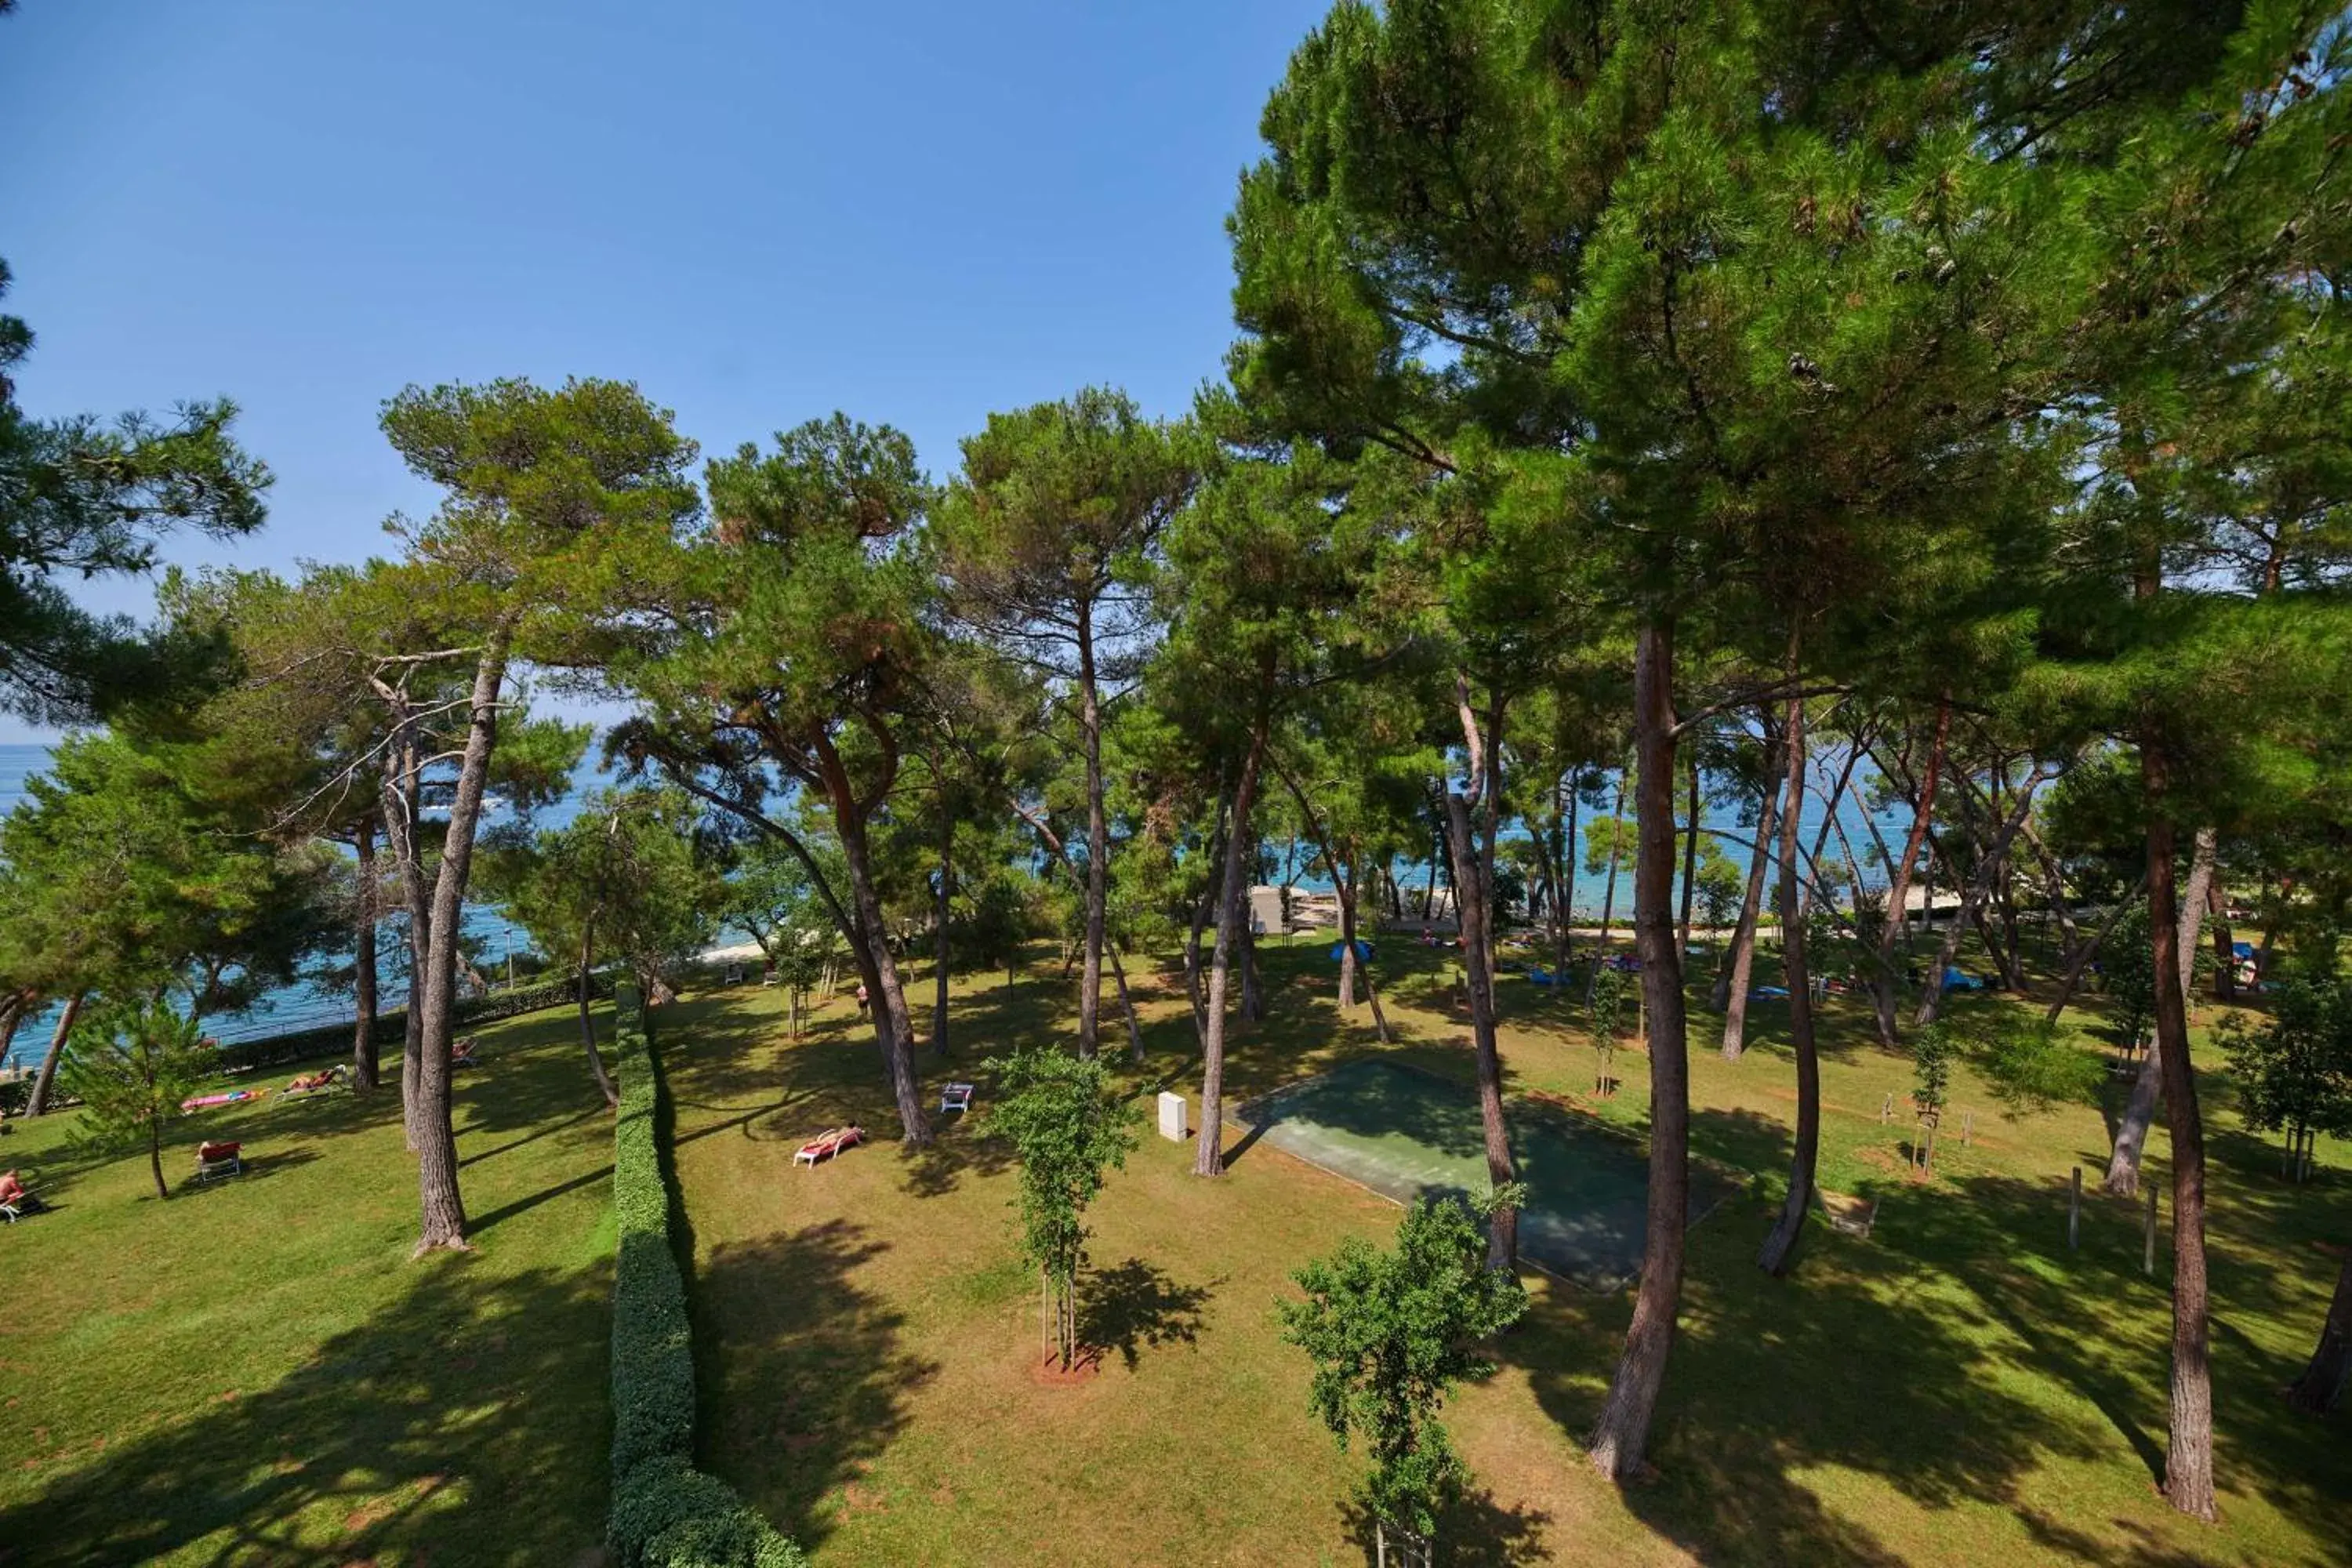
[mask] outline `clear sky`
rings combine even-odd
[[[267,532],[228,550],[180,542],[174,561],[354,560],[383,548],[383,517],[431,505],[374,428],[379,403],[407,383],[593,374],[635,380],[712,452],[835,410],[907,429],[937,475],[988,412],[1113,383],[1157,414],[1181,412],[1230,340],[1230,267],[1223,225],[1266,95],[1327,0],[803,4],[438,0],[374,6],[303,0],[24,0],[0,29],[0,246],[16,278],[7,306],[38,334],[18,395],[32,413],[109,412],[226,393],[242,404],[241,438],[277,472]],[[144,610],[144,584],[88,590],[107,609]],[[15,720],[0,720],[0,742],[38,738]]]

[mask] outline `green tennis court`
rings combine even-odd
[[[1270,1144],[1402,1203],[1425,1193],[1472,1193],[1487,1186],[1482,1127],[1475,1089],[1392,1064],[1365,1059],[1295,1084],[1244,1106],[1236,1118]],[[1514,1105],[1507,1116],[1516,1166],[1530,1194],[1518,1224],[1520,1254],[1580,1286],[1616,1289],[1638,1275],[1645,1226],[1647,1156],[1631,1141],[1538,1106]],[[1730,1194],[1727,1184],[1694,1166],[1688,1212],[1695,1224]]]

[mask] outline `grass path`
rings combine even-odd
[[[1631,1301],[1535,1279],[1532,1318],[1503,1343],[1498,1374],[1459,1398],[1449,1418],[1483,1490],[1448,1528],[1455,1562],[2331,1565],[2352,1533],[2352,1455],[2344,1425],[2296,1419],[2274,1395],[2310,1349],[2336,1264],[2322,1244],[2352,1235],[2343,1146],[2326,1148],[2327,1178],[2299,1193],[2276,1182],[2274,1152],[2238,1127],[2219,1074],[2201,1082],[2211,1120],[2216,1387],[2224,1523],[2208,1530],[2177,1520],[2154,1493],[2165,1426],[2166,1280],[2142,1276],[2137,1208],[2088,1198],[2082,1251],[2064,1248],[2064,1174],[2082,1163],[2095,1187],[2108,1140],[2092,1108],[2007,1121],[1964,1069],[1954,1103],[1975,1112],[1968,1146],[1948,1129],[1933,1183],[1907,1179],[1903,1118],[1882,1124],[1878,1107],[1908,1088],[1909,1062],[1870,1044],[1865,1013],[1834,1004],[1825,1041],[1823,1182],[1885,1200],[1869,1242],[1814,1230],[1794,1279],[1771,1282],[1752,1263],[1775,1208],[1794,1107],[1778,1009],[1759,1005],[1757,1049],[1727,1064],[1694,1016],[1694,1146],[1748,1185],[1694,1237],[1683,1331],[1654,1439],[1658,1479],[1620,1492],[1591,1475],[1575,1444],[1600,1405]],[[840,1005],[788,1043],[774,996],[747,990],[684,1004],[661,1024],[677,1107],[678,1167],[695,1237],[705,1460],[827,1563],[1360,1562],[1343,1500],[1358,1468],[1305,1415],[1306,1364],[1277,1339],[1271,1310],[1297,1264],[1349,1234],[1385,1235],[1396,1209],[1264,1143],[1244,1149],[1221,1184],[1189,1176],[1189,1151],[1150,1137],[1102,1197],[1081,1310],[1106,1368],[1076,1388],[1040,1384],[1036,1284],[1013,1257],[1002,1152],[957,1128],[919,1157],[899,1151],[869,1033]],[[1236,1100],[1378,1049],[1366,1014],[1338,1017],[1324,941],[1265,952],[1273,1014],[1237,1043],[1227,1081]],[[1646,1114],[1641,1053],[1619,1052],[1620,1094],[1593,1103],[1589,1044],[1557,998],[1508,980],[1503,1051],[1516,1093],[1540,1093],[1637,1131]],[[927,1062],[928,1081],[971,1074],[988,1050],[1068,1026],[1066,990],[1034,971],[1008,994],[998,977],[958,984],[949,1065]],[[1450,1005],[1438,954],[1382,953],[1401,1060],[1467,1079],[1466,1023]],[[1198,1088],[1182,1001],[1165,979],[1151,987],[1139,1090]],[[883,1141],[816,1172],[791,1168],[791,1150],[812,1130],[857,1119]]]
[[[0,1232],[0,1564],[204,1563],[566,1565],[594,1557],[603,1535],[609,1419],[605,1389],[610,1288],[610,1122],[580,1060],[572,1015],[557,1012],[483,1028],[484,1069],[458,1076],[456,1104],[462,1179],[478,1251],[410,1263],[417,1203],[413,1159],[403,1148],[396,1083],[367,1099],[348,1095],[222,1109],[174,1122],[164,1169],[177,1183],[201,1137],[242,1139],[250,1165],[244,1177],[156,1201],[142,1156],[91,1163],[63,1146],[70,1115],[11,1124],[0,1167],[24,1165],[58,1208]]]

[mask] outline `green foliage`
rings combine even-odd
[[[1599,1075],[1604,1093],[1610,1085],[1618,1041],[1625,1026],[1632,984],[1625,973],[1603,965],[1592,974],[1588,1003],[1591,1022],[1593,1047],[1598,1058]]]
[[[2102,988],[2113,1002],[2118,1045],[2136,1050],[2146,1039],[2155,1014],[2155,969],[2147,906],[2139,900],[2116,920],[2099,948],[2098,962]]]
[[[289,849],[254,831],[256,825],[191,792],[173,747],[139,745],[116,734],[71,735],[57,746],[49,772],[27,780],[26,796],[0,826],[0,871],[5,871],[8,897],[0,905],[0,967],[15,984],[51,996],[98,990],[129,996],[175,986],[194,1013],[225,1011],[291,977],[335,927],[328,862],[319,855]]]
[[[692,801],[678,790],[599,791],[571,822],[521,843],[501,838],[488,842],[479,868],[484,893],[499,900],[550,959],[579,968],[599,951],[617,953],[643,985],[667,980],[707,946],[717,926],[714,911],[719,897],[716,871],[696,842],[698,816]]]
[[[1913,1038],[1911,1049],[1915,1071],[1911,1098],[1924,1119],[1939,1116],[1948,1097],[1955,1044],[1950,1029],[1938,1022],[1921,1030]]]
[[[85,722],[131,700],[154,700],[158,689],[202,673],[208,648],[163,636],[141,638],[123,620],[95,616],[72,603],[57,579],[140,574],[153,569],[161,539],[184,528],[225,541],[250,533],[262,524],[269,470],[238,448],[229,433],[238,410],[227,399],[181,404],[168,421],[129,413],[108,424],[88,415],[48,420],[32,418],[17,405],[11,373],[32,349],[34,336],[22,319],[0,313],[0,707],[47,725]],[[10,283],[9,268],[0,260],[0,298]]]
[[[2009,1009],[1980,1015],[1983,1026],[1971,1054],[1972,1063],[2011,1120],[2060,1108],[2095,1104],[2107,1072],[2098,1054],[2078,1047],[2059,1026],[2037,1015]]]
[[[1116,1092],[1100,1057],[1079,1058],[1047,1047],[1028,1047],[988,1061],[1001,1099],[986,1114],[987,1131],[1012,1143],[1022,1167],[1017,1205],[1024,1255],[1040,1269],[1057,1302],[1054,1336],[1065,1368],[1076,1356],[1075,1283],[1085,1261],[1086,1211],[1103,1186],[1108,1168],[1121,1168],[1137,1141],[1125,1103]]]
[[[1528,1301],[1515,1276],[1486,1268],[1486,1241],[1472,1212],[1456,1199],[1416,1199],[1400,1224],[1393,1250],[1383,1251],[1359,1238],[1347,1239],[1334,1256],[1310,1263],[1293,1276],[1308,1299],[1278,1305],[1285,1340],[1305,1351],[1315,1363],[1310,1405],[1345,1450],[1353,1437],[1364,1440],[1375,1466],[1362,1488],[1362,1500],[1376,1517],[1426,1537],[1434,1533],[1437,1513],[1461,1490],[1467,1473],[1435,1416],[1454,1383],[1486,1376],[1493,1366],[1475,1347],[1519,1320]]]
[[[76,1132],[92,1151],[107,1152],[130,1143],[142,1144],[158,1162],[162,1128],[211,1074],[215,1064],[197,1021],[158,999],[142,1003],[109,1002],[82,1024],[80,1046],[60,1068],[66,1092],[84,1102]],[[158,1163],[153,1173],[158,1196],[169,1195]]]
[[[615,1039],[620,1095],[614,1131],[614,1194],[618,1233],[611,1354],[614,1426],[612,1451],[613,1499],[607,1534],[622,1568],[798,1568],[803,1555],[720,1481],[693,1468],[696,1385],[684,1280],[670,1229],[671,1196],[662,1158],[663,1094],[635,992],[624,990],[616,1006]]]
[[[2250,1127],[2287,1133],[2291,1151],[2308,1149],[2315,1133],[2352,1133],[2352,981],[2331,978],[2285,980],[2273,990],[2271,1017],[2256,1023],[2242,1013],[2227,1016],[2216,1030],[2235,1077],[2241,1112]]]

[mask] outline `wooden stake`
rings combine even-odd
[[[1881,1121],[1884,1125],[1890,1121],[1894,1095],[1890,1093],[1885,1096],[1882,1107]]]
[[[1966,1111],[1963,1116],[1962,1141],[1964,1147],[1969,1145],[1971,1140],[1972,1125],[1972,1111]]]
[[[2154,1184],[2151,1181],[2147,1187],[2146,1195],[2144,1237],[2144,1273],[2151,1279],[2155,1275],[2158,1224],[2158,1194]]]
[[[2074,1166],[2071,1175],[2067,1238],[2070,1251],[2079,1249],[2079,1226],[2083,1177],[2082,1167]]]

